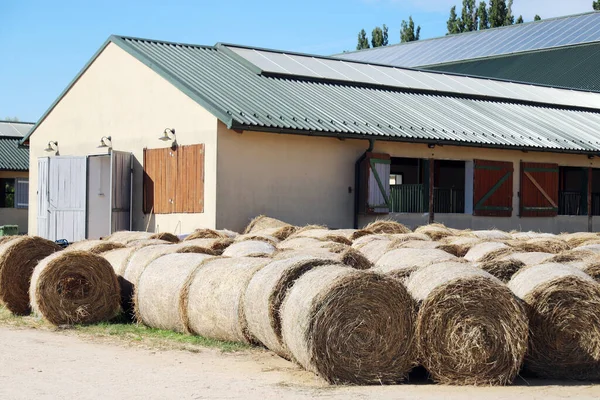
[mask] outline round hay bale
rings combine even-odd
[[[227,235],[212,229],[204,228],[195,230],[183,240],[186,241],[197,239],[218,239],[227,238]]]
[[[525,368],[542,378],[557,379],[593,380],[600,379],[600,286],[588,275],[576,268],[562,264],[550,263],[526,268],[517,273],[508,284],[509,288],[526,303],[529,315],[530,335],[529,347],[525,362]]]
[[[270,236],[275,238],[281,241],[286,239],[297,231],[298,228],[291,225],[285,225],[287,226],[279,227],[269,228],[253,231],[252,234]]]
[[[497,242],[483,242],[473,246],[467,253],[464,257],[466,261],[475,262],[485,262],[493,260],[500,257],[505,256],[513,251],[510,247],[503,243]]]
[[[600,237],[597,233],[585,232],[576,232],[578,233],[564,234],[558,236],[565,241],[572,248],[578,247],[582,245],[582,244],[586,242],[600,239]]]
[[[280,240],[272,236],[267,235],[260,233],[252,233],[250,234],[244,234],[240,235],[234,239],[234,242],[240,242],[249,240],[256,241],[263,241],[270,244],[274,246],[277,246],[280,241]]]
[[[248,330],[246,319],[243,310],[243,297],[249,282],[253,275],[271,260],[260,258],[238,257],[240,258],[219,258],[206,261],[187,282],[183,290],[187,295],[182,301],[182,318],[185,322],[186,331],[191,332],[209,338],[234,342],[257,343]]]
[[[260,215],[251,220],[251,221],[243,233],[247,234],[248,233],[252,233],[256,232],[270,228],[282,228],[287,226],[291,226],[291,225],[280,220],[262,215]]]
[[[173,243],[178,243],[180,242],[179,237],[175,235],[167,232],[163,232],[159,233],[155,233],[150,236],[150,239],[157,239],[162,240]]]
[[[131,241],[126,244],[126,247],[131,247],[138,248],[147,246],[158,245],[169,245],[174,244],[174,243],[163,240],[157,239],[142,239],[138,240],[135,240]]]
[[[109,262],[99,255],[84,251],[71,251],[69,252],[58,252],[47,257],[38,264],[33,273],[31,280],[30,291],[31,303],[33,311],[54,325],[89,324],[110,320],[120,312],[120,292],[118,280]]]
[[[506,256],[498,258],[500,260],[514,260],[523,262],[527,266],[535,265],[543,263],[549,260],[555,256],[549,253],[537,252],[529,252],[531,253],[523,252],[517,252],[506,255]]]
[[[570,249],[570,246],[564,241],[558,238],[536,238],[523,241],[514,241],[509,243],[512,248],[519,252],[544,252],[548,253],[557,254],[564,252]]]
[[[574,250],[568,250],[557,254],[546,261],[549,263],[553,263],[566,264],[583,262],[596,258],[597,254],[593,252],[588,251]]]
[[[592,252],[598,254],[600,254],[600,244],[587,244],[589,245],[584,245],[576,247],[573,248],[574,251],[581,251]]]
[[[520,240],[525,240],[541,238],[553,238],[557,237],[557,235],[549,233],[545,233],[535,232],[530,231],[528,232],[511,232],[511,236],[515,239]]]
[[[406,284],[407,289],[414,299],[420,303],[420,308],[418,313],[416,335],[421,363],[431,375],[432,379],[438,383],[458,385],[503,385],[512,383],[521,368],[527,347],[528,333],[528,323],[524,307],[500,281],[484,271],[467,264],[451,263],[439,263],[418,270],[412,274]]]
[[[412,232],[409,228],[402,224],[398,222],[390,220],[378,220],[371,223],[364,227],[365,230],[372,232],[376,234],[406,234]]]
[[[388,249],[391,250],[399,248],[424,249],[422,250],[433,249],[437,249],[441,244],[440,242],[432,241],[412,240],[408,240],[404,241],[404,240],[399,241],[394,240],[389,246]]]
[[[220,255],[223,251],[233,243],[234,243],[234,239],[226,238],[219,239],[195,239],[187,241],[182,244],[189,244],[196,245],[200,247],[207,248],[213,251],[216,255]]]
[[[512,258],[508,255],[507,259],[498,259],[485,262],[478,264],[477,267],[489,273],[504,283],[507,283],[512,277],[516,273],[526,265],[523,261]]]
[[[374,240],[357,245],[352,247],[361,252],[371,263],[375,264],[388,250],[392,240],[388,238],[379,238],[381,239]]]
[[[8,236],[0,236],[0,245],[12,240],[16,239],[17,238],[22,237],[18,235],[10,235]]]
[[[408,233],[404,234],[392,234],[387,236],[394,241],[398,242],[407,241],[432,241],[430,237],[424,234],[420,233]]]
[[[139,248],[131,247],[126,247],[122,248],[119,248],[102,253],[101,256],[107,260],[111,265],[117,276],[123,276],[127,266],[130,258]]]
[[[104,252],[116,249],[126,247],[122,243],[103,240],[84,240],[69,245],[65,251],[87,251],[91,252],[95,254],[100,254]]]
[[[305,249],[307,248],[320,247],[327,243],[329,243],[322,240],[308,237],[303,237],[293,236],[278,244],[278,249],[283,250]]]
[[[32,274],[35,267],[39,261],[58,251],[63,250],[60,246],[53,242],[38,237],[24,236],[13,236],[11,239],[4,242],[0,245],[0,303],[4,305],[11,313],[18,315],[25,315],[29,314],[31,310],[30,306],[29,287]]]
[[[502,231],[496,230],[480,230],[478,231],[470,231],[470,236],[472,236],[483,240],[492,241],[496,241],[509,240],[513,237],[508,233]]]
[[[414,233],[420,233],[424,234],[428,236],[433,240],[439,240],[445,237],[450,236],[455,236],[454,232],[441,224],[431,224],[429,225],[421,226],[416,229]]]
[[[376,262],[372,270],[375,272],[386,274],[398,279],[404,280],[410,276],[413,272],[420,268],[436,263],[443,262],[458,261],[459,259],[453,255],[441,250],[435,249],[430,249],[427,251],[422,251],[422,249],[404,248],[400,248],[386,253]]]
[[[376,240],[386,240],[391,242],[393,240],[391,235],[378,234],[374,234],[372,235],[368,235],[360,237],[353,241],[352,247],[357,248],[364,244],[369,243]]]
[[[587,274],[596,281],[600,283],[600,261],[596,260],[594,261],[588,262],[584,262],[580,265],[575,266],[580,269]]]
[[[103,240],[120,243],[126,245],[130,242],[139,240],[150,239],[153,233],[149,232],[129,231],[119,231],[113,233],[107,237],[103,238]]]
[[[301,230],[294,234],[293,238],[301,238],[299,237],[312,238],[317,239],[323,241],[330,241],[349,245],[353,244],[351,240],[342,234],[338,234],[336,230],[331,230],[319,228],[320,229],[309,229]]]
[[[222,255],[226,257],[268,257],[274,253],[276,249],[273,245],[263,241],[253,240],[248,240],[246,241],[238,242],[234,243],[228,247],[223,251]]]
[[[152,328],[171,330],[178,332],[185,332],[185,323],[179,311],[182,291],[191,274],[207,260],[215,258],[206,254],[184,253],[168,254],[160,257],[151,262],[143,271],[136,287],[134,297],[136,320]]]
[[[272,258],[275,260],[280,260],[303,256],[308,256],[312,258],[317,258],[329,260],[340,263],[355,269],[364,270],[372,268],[373,264],[359,251],[351,247],[335,243],[331,243],[322,247],[315,247],[299,250],[282,250],[274,253]]]
[[[290,354],[282,339],[281,326],[281,306],[288,291],[303,274],[316,267],[335,264],[332,260],[307,256],[297,256],[271,262],[254,274],[248,285],[244,294],[243,305],[249,331],[256,340],[272,351],[285,358],[290,360]]]
[[[400,282],[380,274],[355,270],[338,266],[321,266],[303,274],[290,289],[281,308],[282,338],[294,360],[306,369],[314,372],[330,383],[339,384],[387,384],[400,382],[406,378],[409,371],[416,363],[414,340],[414,325],[416,305]]]

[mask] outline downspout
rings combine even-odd
[[[358,229],[358,216],[359,212],[360,192],[360,165],[366,158],[366,154],[373,151],[375,143],[375,139],[369,139],[369,146],[365,153],[362,154],[360,158],[356,161],[355,166],[355,184],[354,186],[355,190],[354,213],[354,220],[353,225],[354,229]]]

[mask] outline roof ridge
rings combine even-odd
[[[471,35],[484,34],[488,32],[493,32],[504,29],[508,29],[521,27],[533,24],[540,24],[558,20],[578,17],[586,15],[600,14],[600,11],[593,10],[592,11],[564,16],[555,17],[544,19],[537,21],[531,21],[520,24],[516,24],[485,29],[483,30],[477,30],[453,34],[448,34],[444,36],[439,36],[416,41],[392,44],[384,47],[384,46],[359,50],[355,50],[338,53],[332,55],[333,57],[348,54],[364,53],[382,49],[403,46],[417,45],[418,43],[428,42],[445,39],[451,37],[463,37],[467,35]]]
[[[162,44],[187,47],[200,48],[215,49],[215,46],[198,44],[179,42],[170,41],[145,38],[131,36],[117,35],[111,35],[111,38],[117,38],[123,40],[139,41],[146,42]]]

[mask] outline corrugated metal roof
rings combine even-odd
[[[336,56],[344,59],[369,62],[408,67],[426,66],[456,61],[560,47],[600,41],[600,11],[577,15],[557,18],[485,30],[452,35],[436,38],[340,54]]]
[[[34,125],[34,123],[21,122],[7,121],[0,121],[0,137],[24,137],[30,130]]]
[[[279,76],[261,74],[258,67],[225,46],[208,46],[186,45],[134,38],[112,37],[108,41],[114,43],[135,57],[205,108],[232,129],[268,131],[345,138],[370,138],[384,140],[440,143],[475,146],[586,153],[600,152],[600,114],[598,110],[587,111],[564,107],[488,98],[484,99],[462,94],[444,94],[429,90],[417,90],[285,75]]]
[[[464,61],[430,67],[427,69],[475,76],[488,77],[524,82],[529,82],[557,87],[570,88],[600,92],[600,43],[540,51],[529,53],[504,56],[468,61]]]
[[[0,136],[0,170],[7,171],[7,170],[14,171],[27,171],[29,168],[29,149],[27,148],[19,147],[20,137],[12,137]]]
[[[585,107],[600,108],[600,96],[593,93],[571,90],[557,90],[553,88],[489,79],[439,73],[435,74],[428,71],[368,64],[323,57],[227,45],[223,45],[242,57],[250,64],[257,67],[257,73],[265,74],[301,76],[305,77],[348,82],[370,84],[406,89],[425,90],[434,92],[466,94],[488,97]]]

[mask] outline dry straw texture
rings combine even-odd
[[[255,274],[250,281],[244,295],[243,306],[250,334],[266,347],[286,359],[290,359],[289,351],[282,340],[281,327],[281,306],[288,291],[303,274],[316,267],[327,265],[331,265],[334,261],[321,258],[313,258],[309,256],[297,256],[291,258],[271,262]]]
[[[503,282],[507,283],[513,276],[516,273],[525,266],[525,262],[515,259],[509,257],[508,258],[499,260],[498,259],[481,263],[476,266],[489,273]]]
[[[588,251],[574,250],[569,250],[560,253],[547,260],[550,263],[569,263],[590,261],[596,258],[597,254],[593,252]]]
[[[503,256],[511,253],[512,249],[505,244],[498,242],[483,242],[473,246],[467,253],[464,257],[466,261],[475,262],[486,262]]]
[[[222,254],[224,250],[232,244],[234,240],[230,238],[222,238],[218,239],[193,239],[188,241],[184,241],[183,244],[191,244],[196,245],[200,247],[207,248],[211,250],[218,255]]]
[[[180,242],[179,238],[175,235],[167,232],[162,232],[160,233],[155,233],[149,237],[151,238],[149,239],[157,239],[162,240],[173,243],[178,243]]]
[[[256,241],[263,241],[272,245],[276,247],[280,240],[273,236],[261,233],[251,233],[249,234],[243,234],[236,237],[234,241],[239,242],[251,240]]]
[[[91,252],[95,254],[100,254],[108,251],[125,247],[125,245],[121,243],[108,241],[104,240],[85,240],[71,244],[67,247],[66,251],[87,251]]]
[[[449,229],[441,224],[431,224],[429,225],[421,226],[416,229],[414,233],[422,233],[428,236],[433,240],[440,240],[446,237],[451,236],[455,236],[455,232]]]
[[[481,230],[477,231],[469,231],[469,235],[483,240],[492,241],[498,241],[509,240],[513,237],[508,233],[502,231],[496,230]]]
[[[600,244],[593,244],[589,245],[584,245],[573,248],[573,250],[578,251],[584,251],[593,252],[597,254],[600,254]]]
[[[381,235],[373,235],[369,236],[356,240],[352,247],[360,251],[370,262],[374,264],[388,251],[389,247],[393,241],[390,237]]]
[[[197,229],[187,236],[183,241],[187,241],[197,239],[218,239],[227,238],[228,236],[218,231],[206,228]]]
[[[274,253],[276,249],[272,244],[265,242],[261,240],[246,240],[248,241],[237,242],[232,244],[223,251],[222,255],[226,257],[268,257]]]
[[[581,232],[576,233],[566,234],[558,236],[562,239],[570,246],[573,248],[583,245],[586,242],[592,241],[600,239],[599,235],[595,233]]]
[[[329,382],[336,384],[390,384],[402,381],[416,362],[414,339],[415,304],[399,281],[379,274],[354,270],[338,266],[322,266],[303,274],[289,291],[281,309],[283,339],[294,359],[307,370],[315,372]]]
[[[372,232],[376,234],[404,234],[411,233],[410,229],[404,225],[395,221],[387,220],[378,220],[371,223],[364,227],[365,230]]]
[[[182,314],[187,331],[206,337],[221,340],[238,342],[255,343],[256,341],[248,331],[242,303],[244,294],[251,277],[271,260],[259,258],[239,257],[241,258],[220,258],[207,261],[203,267],[199,268],[186,284],[183,292],[187,294],[187,298],[182,305]]]
[[[500,260],[514,260],[523,262],[527,266],[535,265],[540,264],[546,262],[554,257],[554,255],[549,253],[537,252],[519,252],[517,253],[513,253],[498,259]]]
[[[117,276],[123,276],[130,258],[139,248],[131,247],[125,247],[112,250],[102,253],[101,256],[107,260],[111,265]]]
[[[312,238],[324,241],[330,241],[343,244],[351,245],[352,241],[347,236],[344,232],[340,233],[336,230],[332,230],[320,228],[316,228],[314,229],[303,229],[294,234],[293,238],[298,238],[303,237],[308,238]]]
[[[261,215],[254,218],[248,225],[243,233],[247,234],[248,233],[253,233],[261,231],[266,229],[279,228],[283,228],[291,226],[290,224],[274,218],[268,217],[264,215]]]
[[[336,243],[330,243],[322,247],[313,247],[304,249],[292,250],[282,250],[274,253],[272,258],[276,260],[280,260],[298,257],[301,256],[309,256],[313,258],[320,258],[344,264],[355,269],[365,270],[373,267],[373,265],[360,251],[348,246]]]
[[[156,245],[169,245],[174,243],[166,241],[165,240],[157,239],[138,239],[140,240],[135,240],[131,241],[126,244],[126,247],[133,247],[137,248],[142,247]]]
[[[38,237],[22,236],[20,237],[14,237],[0,245],[0,302],[11,312],[18,315],[25,315],[30,313],[30,303],[29,292],[30,280],[34,269],[39,261],[56,252],[62,248],[53,242]]]
[[[528,326],[526,314],[523,307],[506,286],[489,274],[468,264],[454,263],[437,264],[422,268],[412,274],[406,285],[413,298],[421,304],[418,315],[416,334],[421,362],[431,375],[433,380],[440,383],[459,385],[504,385],[512,382],[519,371],[527,348]]]
[[[142,273],[135,291],[135,302],[136,320],[150,327],[181,332],[185,332],[185,324],[180,313],[181,293],[190,275],[208,259],[214,258],[206,254],[181,253],[177,254],[169,254],[158,258],[149,264]]]
[[[301,249],[315,247],[321,247],[324,243],[324,241],[319,239],[308,237],[293,236],[289,238],[278,244],[278,249],[283,250],[288,250]]]
[[[535,266],[524,269],[513,277],[508,286],[515,294],[527,303],[531,335],[525,364],[525,368],[540,377],[554,379],[569,379],[596,380],[600,378],[600,286],[589,276],[577,268],[561,264],[550,263]]]
[[[383,273],[403,280],[409,277],[415,271],[420,268],[436,263],[447,261],[458,261],[459,259],[453,255],[441,250],[435,249],[431,249],[427,251],[422,251],[421,249],[405,248],[401,248],[385,253],[374,266],[373,271]]]
[[[89,324],[110,320],[118,314],[120,309],[119,283],[110,263],[100,256],[86,251],[73,251],[71,252],[57,252],[42,260],[35,269],[31,279],[30,294],[32,307],[35,313],[41,316],[54,325],[77,324]]]
[[[557,235],[549,233],[534,232],[530,231],[528,232],[512,232],[510,233],[513,238],[513,239],[522,240],[526,240],[538,238],[553,238],[557,237]]]
[[[103,240],[115,242],[127,245],[130,242],[139,240],[150,239],[153,233],[149,232],[129,231],[118,231],[103,239]]]
[[[565,241],[558,238],[537,238],[535,239],[530,239],[526,241],[513,241],[509,243],[512,248],[519,252],[544,252],[548,253],[557,254],[561,253],[570,249],[570,247]]]
[[[8,236],[0,236],[0,245],[12,240],[21,237],[17,235],[10,235]]]
[[[588,262],[582,263],[584,264],[580,266],[580,269],[587,274],[596,281],[600,283],[600,261],[591,261],[593,262]]]

